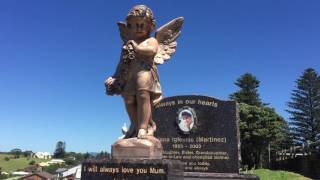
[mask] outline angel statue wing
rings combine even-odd
[[[159,44],[158,52],[157,53],[154,58],[154,62],[157,64],[163,64],[166,60],[170,59],[172,55],[175,51],[177,44],[176,39],[179,37],[184,19],[183,17],[179,17],[174,19],[166,24],[162,26],[156,31],[155,36]]]
[[[119,28],[120,34],[120,36],[124,43],[126,43],[129,39],[129,34],[127,28],[126,23],[120,21],[120,22],[117,23]]]

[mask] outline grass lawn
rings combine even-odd
[[[21,158],[15,159],[12,158],[13,156],[9,154],[0,154],[0,167],[1,167],[3,172],[7,172],[9,173],[17,170],[18,169],[22,169],[28,166],[29,166],[30,161],[34,160],[37,163],[41,162],[45,162],[49,160],[38,159],[34,158],[30,158],[28,159],[22,156],[19,157]],[[6,162],[5,157],[9,157],[10,159],[8,162],[7,160]]]
[[[254,174],[255,174],[260,177],[260,180],[310,180],[312,179],[302,176],[302,175],[291,172],[285,171],[276,170],[262,169],[257,169],[253,171],[248,171],[250,172]]]

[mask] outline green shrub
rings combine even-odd
[[[34,165],[36,162],[33,160],[29,162],[29,165]]]
[[[0,174],[0,179],[8,179],[10,177],[8,175]]]

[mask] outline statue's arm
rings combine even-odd
[[[134,51],[139,55],[141,55],[147,57],[154,57],[158,50],[158,41],[154,38],[152,37],[147,40],[146,44],[141,44],[139,45],[135,43],[133,43]]]

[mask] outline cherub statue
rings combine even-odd
[[[155,21],[151,9],[144,5],[137,5],[131,9],[126,18],[126,23],[122,22],[118,23],[121,37],[123,41],[123,47],[121,53],[120,61],[113,76],[106,79],[105,83],[106,89],[106,93],[109,95],[121,95],[124,100],[125,106],[131,122],[130,127],[124,138],[130,138],[134,137],[141,138],[145,138],[148,136],[152,136],[156,129],[156,125],[152,119],[152,110],[155,103],[162,99],[162,95],[157,68],[156,64],[162,64],[171,57],[171,56],[175,51],[177,45],[176,40],[180,34],[183,22],[183,17],[176,18],[158,29],[155,34],[155,37],[149,37],[155,26]]]

